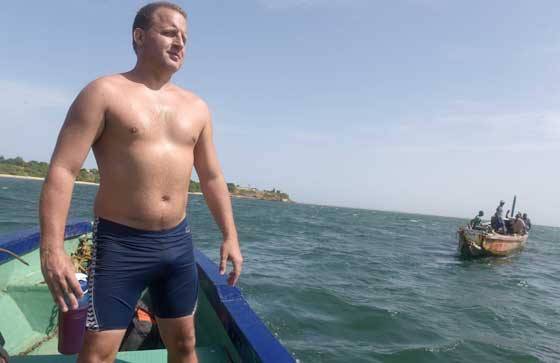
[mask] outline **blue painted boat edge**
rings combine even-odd
[[[284,363],[290,363],[297,362],[294,358],[276,338],[252,309],[237,287],[228,286],[226,277],[219,274],[217,265],[201,252],[195,249],[196,258],[201,286],[213,307],[241,357],[243,362]]]
[[[9,250],[18,255],[23,255],[38,248],[40,243],[40,231],[39,227],[36,227],[11,233],[6,235],[0,236],[0,247]],[[92,228],[91,222],[86,220],[74,219],[69,219],[65,228],[65,239],[73,238],[90,232]],[[11,255],[4,253],[0,253],[0,265],[14,259]]]

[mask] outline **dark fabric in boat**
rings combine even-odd
[[[9,362],[9,356],[8,354],[3,347],[5,343],[4,337],[2,335],[0,331],[0,362],[2,362],[1,358],[2,359],[3,359],[5,363]]]
[[[159,330],[151,309],[149,306],[150,302],[146,295],[138,302],[135,313],[128,327],[120,347],[118,351],[131,351],[153,349],[159,349],[164,348],[159,332]],[[151,318],[150,321],[143,319],[139,316],[138,309],[142,310],[149,313]]]

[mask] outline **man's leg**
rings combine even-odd
[[[176,318],[158,318],[156,317],[161,337],[168,351],[168,363],[197,363],[198,361],[195,350],[195,337],[194,314],[192,315]]]
[[[154,272],[159,270],[160,266],[148,258],[155,254],[148,247],[156,245],[151,239],[144,236],[144,232],[104,219],[96,218],[93,228],[93,243],[92,260],[88,275],[88,285],[89,303],[86,324],[87,329],[83,346],[78,358],[78,363],[113,363],[117,354],[120,345],[133,316],[138,299]]]
[[[78,356],[77,363],[113,363],[118,352],[118,350],[126,330],[107,330],[98,332],[90,331],[86,331],[83,344],[82,349]]]
[[[197,305],[199,284],[190,228],[186,219],[177,226],[166,231],[164,235],[158,237],[158,241],[162,248],[161,260],[167,263],[160,269],[159,278],[151,281],[149,288],[153,311],[158,324],[160,335],[168,350],[168,363],[197,363],[198,361],[195,350],[195,334],[194,317]]]

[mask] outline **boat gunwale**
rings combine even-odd
[[[505,235],[494,232],[488,232],[484,230],[478,230],[469,228],[465,228],[461,227],[458,231],[459,234],[463,233],[470,235],[484,235],[486,243],[522,243],[528,239],[528,233],[524,234]]]
[[[40,231],[39,227],[32,227],[32,228],[21,230],[0,236],[0,247],[9,250],[15,254],[22,255],[31,252],[39,247],[40,241]],[[71,219],[66,223],[64,238],[65,240],[74,238],[87,233],[91,232],[92,227],[91,222],[81,219]],[[4,253],[0,253],[0,266],[5,263],[14,259],[14,257]]]

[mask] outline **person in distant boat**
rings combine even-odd
[[[186,218],[187,197],[193,166],[197,173],[206,202],[223,235],[220,251],[219,273],[224,275],[229,260],[234,265],[226,281],[232,286],[238,282],[243,263],[228,190],[219,165],[213,140],[213,126],[207,105],[200,97],[171,83],[171,77],[183,64],[187,39],[187,14],[178,6],[168,2],[157,2],[142,7],[135,17],[132,29],[132,45],[137,57],[136,65],[128,72],[98,78],[84,88],[72,104],[60,132],[40,198],[41,246],[41,269],[53,297],[62,312],[67,310],[65,294],[73,308],[78,308],[77,299],[82,293],[69,258],[64,249],[64,229],[75,179],[88,153],[92,149],[100,171],[100,183],[93,207],[96,218],[93,229],[94,249],[88,280],[89,302],[86,334],[82,350],[78,356],[78,362],[113,362],[141,292],[148,286],[161,337],[167,349],[169,362],[196,362],[194,315],[197,305],[198,281],[190,228]]]
[[[504,217],[504,222],[506,233],[507,234],[513,234],[512,225],[513,222],[510,216],[511,211],[508,209],[506,212],[505,219]]]
[[[523,213],[522,217],[524,222],[525,222],[527,232],[528,231],[530,231],[532,227],[531,221],[527,214],[528,213]]]
[[[514,234],[524,234],[526,233],[526,229],[525,222],[523,221],[521,213],[517,213],[515,218],[512,224],[512,229]]]
[[[484,212],[482,210],[478,212],[478,213],[470,222],[471,228],[476,229],[481,227],[482,220],[481,218],[484,214]]]
[[[505,233],[505,225],[503,217],[503,207],[505,203],[502,199],[499,205],[496,209],[496,213],[495,211],[493,222],[494,220],[493,227],[497,232],[501,233]]]
[[[510,210],[509,209],[506,213],[506,218],[504,218],[504,222],[505,226],[506,234],[513,234],[513,223],[514,219],[513,216],[509,217]]]

